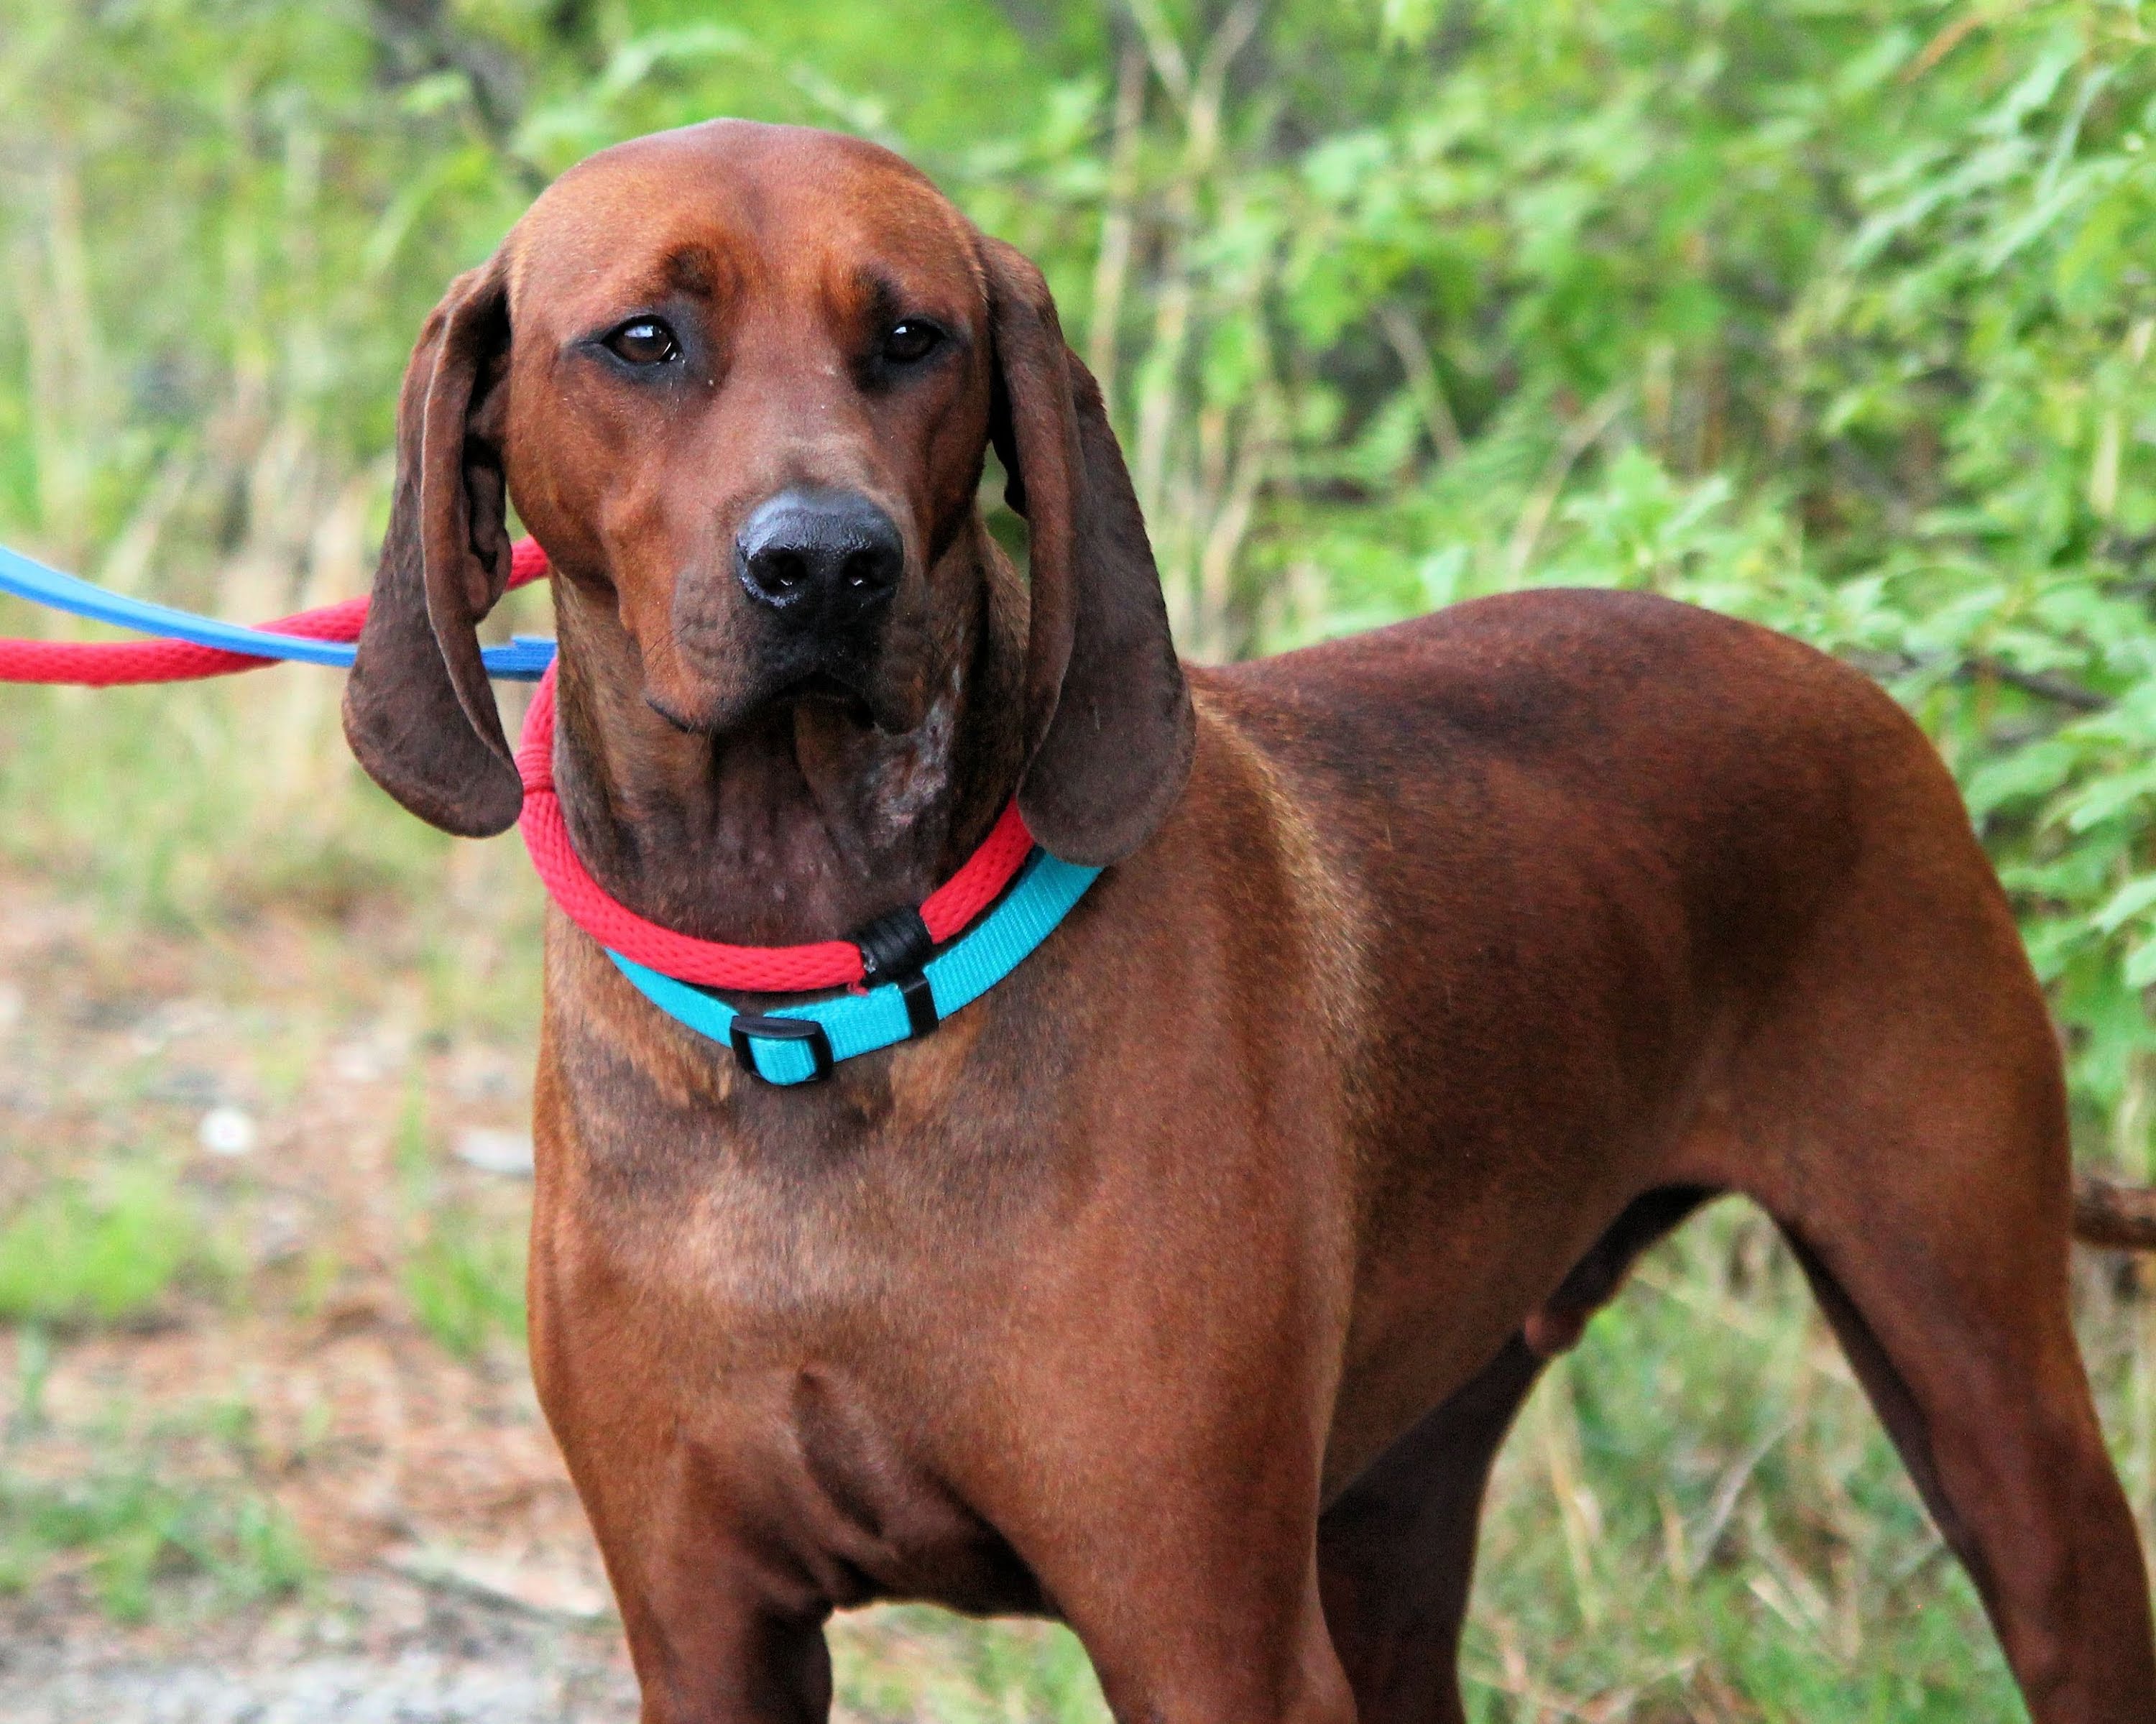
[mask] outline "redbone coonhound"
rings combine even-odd
[[[616,899],[684,934],[757,944],[829,939],[924,896],[973,850],[1013,793],[1043,847],[1108,870],[1039,952],[940,1029],[800,1087],[772,1087],[651,1004],[558,912],[548,927],[530,1296],[535,1374],[619,1597],[649,1724],[824,1718],[829,1612],[885,1597],[1060,1617],[1081,1636],[1119,1719],[1178,1724],[1460,1719],[1455,1661],[1486,1470],[1544,1356],[1568,1342],[1644,1248],[1713,1193],[1748,1195],[1783,1229],[1946,1538],[1972,1573],[2040,1724],[2153,1724],[2156,1680],[2143,1554],[2099,1430],[2068,1316],[2069,1152],[2058,1050],[2008,908],[1940,760],[1897,706],[1854,670],[1763,629],[1644,595],[1540,590],[1232,669],[1178,664],[1144,526],[1095,383],[1065,345],[1043,277],[883,149],[809,131],[719,121],[610,148],[562,177],[428,321],[403,384],[394,509],[346,705],[347,734],[366,768],[413,811],[458,834],[498,832],[517,815],[521,789],[475,641],[508,572],[507,499],[552,560],[560,651],[555,775],[577,852]],[[975,499],[992,444],[1030,535],[1024,581],[987,532]]]

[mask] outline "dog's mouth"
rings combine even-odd
[[[854,721],[865,726],[875,722],[868,698],[855,683],[829,669],[818,669],[808,672],[780,689],[773,697],[773,704],[814,702],[839,706]]]
[[[811,706],[827,716],[834,716],[859,729],[893,731],[908,728],[911,716],[880,687],[877,678],[824,663],[776,682],[769,690],[740,711],[689,716],[647,690],[645,703],[672,727],[685,734],[712,736],[736,728],[753,716]]]

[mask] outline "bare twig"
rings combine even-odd
[[[1159,514],[1164,498],[1176,381],[1189,336],[1195,292],[1187,241],[1198,223],[1199,188],[1215,164],[1226,68],[1255,30],[1263,8],[1253,0],[1241,0],[1216,28],[1195,77],[1154,0],[1130,0],[1130,8],[1144,36],[1156,74],[1183,110],[1185,132],[1181,167],[1168,186],[1163,217],[1173,242],[1156,290],[1155,329],[1147,362],[1150,382],[1140,394],[1133,479],[1142,507],[1148,517]]]
[[[609,1601],[579,1578],[539,1572],[484,1553],[415,1544],[393,1547],[376,1558],[380,1567],[420,1586],[542,1619],[581,1624],[603,1621],[609,1614]]]
[[[1688,1536],[1691,1553],[1688,1579],[1697,1580],[1711,1563],[1745,1489],[1759,1465],[1794,1427],[1794,1421],[1784,1420],[1724,1470],[1697,1532]]]
[[[1015,32],[1036,52],[1054,46],[1060,25],[1057,8],[1048,0],[998,0],[998,8]]]
[[[2076,1239],[2086,1244],[2107,1249],[2132,1250],[2156,1250],[2156,1190],[2122,1185],[2085,1175],[2076,1179],[2072,1229]]]
[[[1106,203],[1095,275],[1086,358],[1105,398],[1113,402],[1118,353],[1118,330],[1132,250],[1137,152],[1143,114],[1147,62],[1143,50],[1135,41],[1127,44],[1120,58]]]
[[[1900,74],[1903,84],[1914,83],[1934,68],[1969,35],[1992,20],[1989,8],[1974,4],[1938,31]]]
[[[1273,428],[1269,395],[1261,393],[1243,426],[1227,480],[1202,544],[1198,564],[1198,594],[1207,625],[1218,631],[1224,628],[1230,601],[1230,577],[1252,521],[1256,497],[1270,468],[1273,446]],[[1219,638],[1214,645],[1224,652],[1229,643]]]
[[[470,94],[471,112],[489,145],[531,193],[543,188],[551,176],[515,148],[515,136],[524,111],[527,92],[525,70],[513,54],[493,38],[460,26],[442,0],[372,0],[368,15],[373,37],[396,64],[393,76],[398,83],[444,71],[462,76]]]
[[[2112,704],[2111,697],[2055,674],[2025,671],[1989,657],[1968,659],[1957,669],[1956,676],[1964,679],[1986,678],[2083,713],[2104,711]]]
[[[1609,429],[1625,404],[1628,391],[1622,382],[1606,392],[1599,402],[1567,426],[1518,518],[1507,551],[1507,569],[1514,581],[1525,573],[1572,468]]]
[[[1450,464],[1464,453],[1464,442],[1437,372],[1432,353],[1412,318],[1400,306],[1389,303],[1378,306],[1376,315],[1379,327],[1400,363],[1409,388],[1440,457]]]
[[[1187,105],[1191,99],[1193,80],[1187,59],[1158,0],[1127,0],[1128,9],[1141,33],[1157,75],[1178,105]]]
[[[1223,111],[1227,75],[1231,64],[1255,33],[1264,12],[1263,0],[1239,0],[1223,18],[1209,42],[1195,80],[1192,107],[1194,131],[1204,126],[1203,150],[1209,160],[1216,145],[1219,121]]]
[[[2056,673],[2028,671],[1985,655],[1955,660],[1939,655],[1868,652],[1853,649],[1842,654],[1846,661],[1880,681],[1923,670],[1963,683],[1988,680],[2083,714],[2107,711],[2115,703],[2111,696]]]

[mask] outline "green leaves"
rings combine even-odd
[[[2156,46],[2114,6],[2041,3],[1966,24],[1933,5],[1876,3],[1769,8],[1594,8],[1527,3],[1483,10],[1442,57],[1388,59],[1375,100],[1295,146],[1270,133],[1219,172],[1223,196],[1266,200],[1281,213],[1267,305],[1279,334],[1271,377],[1214,369],[1202,398],[1229,405],[1278,391],[1282,447],[1240,567],[1249,585],[1214,588],[1214,637],[1280,645],[1527,580],[1638,584],[1751,616],[1856,659],[1909,701],[1964,780],[1973,816],[2001,866],[2067,1034],[2084,1126],[2100,1128],[2152,1039],[2141,993],[2156,980],[2156,421],[2148,406],[2156,286],[2148,259]],[[1387,8],[1387,40],[1435,40],[1435,13]]]

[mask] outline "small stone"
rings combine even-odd
[[[12,982],[0,981],[0,1034],[11,1030],[21,1022],[26,1012],[26,998],[22,988]]]
[[[341,1044],[332,1050],[329,1060],[335,1076],[347,1083],[365,1084],[377,1081],[386,1074],[386,1065],[377,1049],[367,1040],[352,1040]]]
[[[496,1128],[468,1127],[458,1133],[454,1151],[459,1159],[483,1172],[511,1177],[530,1178],[534,1172],[534,1153],[531,1138],[524,1132]]]
[[[221,1085],[216,1073],[200,1067],[177,1066],[163,1070],[147,1085],[145,1093],[151,1100],[208,1106],[215,1104]]]
[[[235,1157],[249,1155],[256,1146],[259,1134],[256,1123],[248,1111],[226,1104],[211,1109],[203,1116],[198,1131],[198,1142],[206,1152],[223,1157]]]
[[[257,1219],[252,1253],[256,1265],[267,1267],[290,1262],[301,1255],[307,1244],[304,1213],[297,1203],[287,1199],[267,1203]]]

